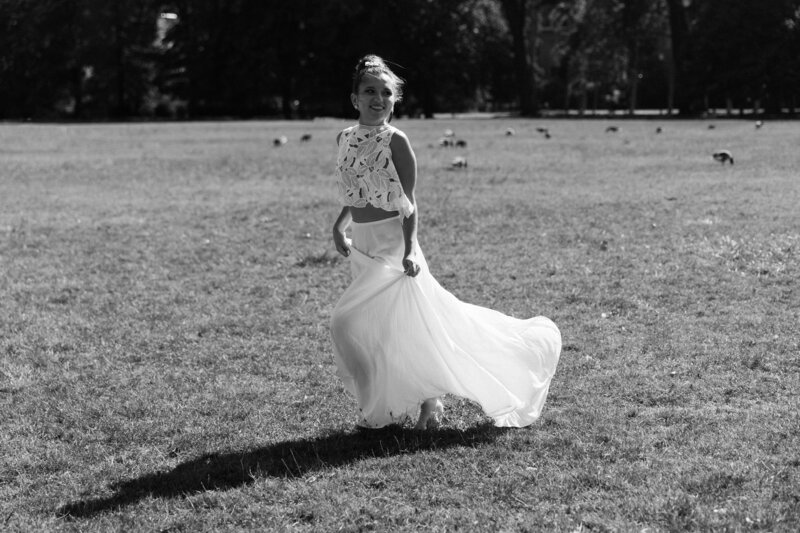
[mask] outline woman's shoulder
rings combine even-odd
[[[404,133],[393,125],[386,123],[373,130],[376,134],[374,137],[377,142],[384,146],[394,145],[395,142],[395,138],[401,138],[405,139],[406,137]]]
[[[401,146],[409,146],[410,142],[406,134],[401,130],[393,126],[388,125],[390,134],[390,145],[393,147],[400,145]]]
[[[398,134],[404,137],[406,136],[404,132],[398,128],[392,125],[387,123],[385,126],[386,130],[387,131],[394,135]]]

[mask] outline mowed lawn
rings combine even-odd
[[[800,123],[768,122],[758,130],[751,121],[505,120],[397,120],[417,151],[420,241],[436,278],[460,299],[520,317],[547,315],[560,326],[565,346],[541,421],[526,429],[498,430],[468,401],[446,397],[447,420],[441,429],[422,433],[402,428],[357,432],[355,401],[344,392],[334,372],[328,329],[329,313],[349,281],[349,266],[334,252],[329,231],[339,209],[334,197],[335,134],[349,121],[66,125],[0,124],[0,531],[796,531],[800,521]],[[442,148],[437,141],[449,127],[467,147]],[[735,165],[721,165],[710,156],[719,147],[732,150]],[[455,156],[467,158],[467,168],[451,169]],[[276,148],[272,140],[284,134],[289,142]],[[549,127],[549,140],[535,128]]]

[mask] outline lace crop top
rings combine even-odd
[[[414,212],[414,207],[405,194],[393,163],[390,142],[396,129],[390,125],[372,126],[355,125],[344,130],[339,141],[339,146],[336,171],[339,198],[344,206],[365,207],[368,203],[375,207],[388,211],[398,211],[406,218]]]

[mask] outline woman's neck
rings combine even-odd
[[[362,122],[359,119],[358,125],[364,127],[375,128],[388,125],[387,121],[383,121],[377,124],[369,124]]]

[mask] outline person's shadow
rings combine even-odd
[[[207,454],[183,463],[169,471],[152,473],[113,485],[114,494],[107,497],[78,501],[59,507],[57,514],[63,517],[86,517],[135,503],[147,497],[175,498],[211,490],[226,490],[248,484],[265,477],[300,478],[320,470],[354,463],[367,458],[386,457],[460,446],[473,446],[492,441],[505,430],[486,423],[461,431],[451,428],[424,432],[419,432],[392,426],[383,429],[336,433],[309,439],[283,442],[261,448],[239,452]]]

